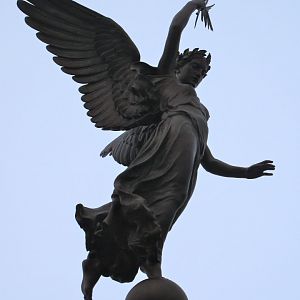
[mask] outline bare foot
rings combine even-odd
[[[154,278],[161,278],[162,276],[161,264],[159,263],[155,263],[145,262],[140,268],[142,272],[146,274],[149,279]]]

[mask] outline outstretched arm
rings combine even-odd
[[[205,170],[216,175],[227,177],[242,178],[253,179],[258,178],[262,176],[272,176],[273,174],[265,171],[270,170],[275,170],[275,167],[270,160],[266,160],[248,167],[239,167],[230,165],[217,159],[212,155],[210,150],[207,145],[203,159],[201,163]]]
[[[158,69],[163,73],[169,73],[173,72],[175,67],[177,54],[178,52],[181,35],[183,30],[187,24],[191,15],[195,10],[205,7],[205,0],[194,0],[188,2],[174,17],[170,26],[162,57],[159,62]]]

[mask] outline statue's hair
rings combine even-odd
[[[189,62],[193,59],[197,57],[203,59],[205,62],[207,66],[207,73],[210,69],[211,56],[210,52],[207,56],[207,51],[205,50],[199,50],[199,48],[194,48],[191,52],[188,47],[187,49],[185,49],[183,53],[178,53],[178,54],[176,62],[176,69],[178,70],[187,63]]]

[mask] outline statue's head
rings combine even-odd
[[[178,55],[176,65],[176,75],[179,81],[183,83],[192,85],[194,87],[198,86],[198,85],[207,75],[207,73],[210,69],[211,56],[209,53],[207,56],[207,50],[200,50],[197,48],[191,51],[187,49],[182,53]]]

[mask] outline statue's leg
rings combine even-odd
[[[154,262],[150,260],[146,260],[140,267],[140,270],[147,275],[148,278],[158,278],[162,277],[161,261],[159,262]],[[158,249],[159,253],[157,254],[161,259],[162,254],[163,242],[165,238],[165,236],[159,241],[159,245]]]
[[[83,276],[81,287],[82,292],[85,300],[92,300],[92,295],[94,286],[95,286],[99,279],[101,275],[101,271],[100,262],[97,258],[92,258],[88,257],[87,259],[82,262]]]

